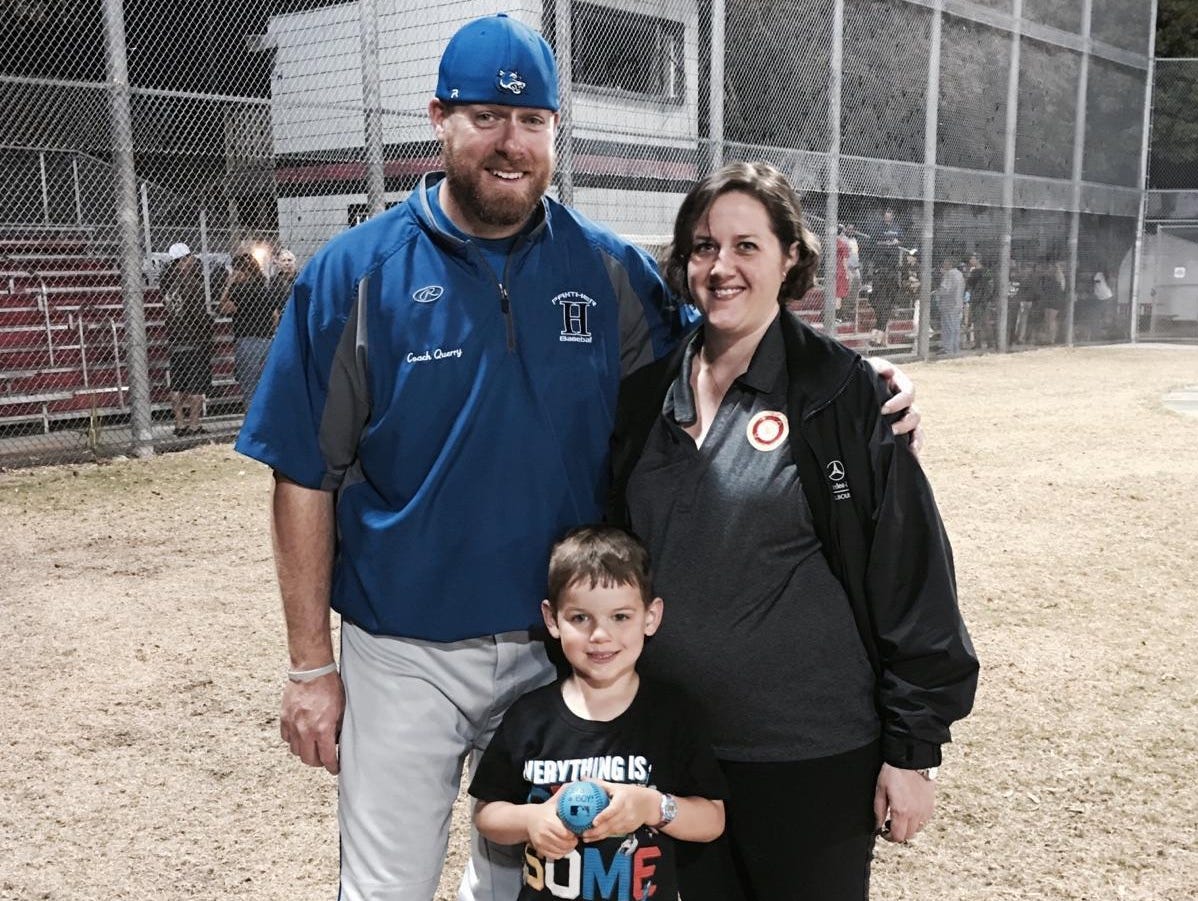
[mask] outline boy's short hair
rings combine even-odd
[[[576,583],[586,583],[590,589],[597,587],[631,586],[639,590],[646,605],[652,600],[652,592],[649,554],[643,543],[629,531],[615,526],[603,525],[588,525],[572,529],[554,545],[549,563],[547,599],[555,610],[560,594]]]

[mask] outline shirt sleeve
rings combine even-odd
[[[673,346],[685,323],[685,319],[666,286],[653,259],[643,249],[627,244],[620,255],[605,254],[604,259],[619,303],[620,356],[622,377],[667,354]]]
[[[884,382],[871,372],[874,388],[861,400],[869,402],[874,421],[870,448],[875,478],[875,527],[869,553],[865,587],[880,669],[877,693],[883,721],[882,750],[885,761],[905,769],[939,765],[941,744],[950,741],[950,725],[970,712],[977,684],[978,660],[958,606],[953,559],[950,544],[924,470],[904,442],[896,441],[887,420],[876,413],[889,393]]]
[[[285,306],[261,380],[235,445],[237,451],[258,460],[307,488],[335,490],[356,457],[358,436],[369,417],[370,401],[366,368],[368,280],[356,277],[346,261],[335,254],[323,253],[314,258],[294,284],[293,301]]]

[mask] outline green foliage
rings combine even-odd
[[[1169,62],[1169,57],[1198,57],[1198,4],[1191,0],[1159,0],[1156,54],[1161,60],[1156,64],[1149,186],[1160,189],[1198,189],[1198,104],[1198,62]]]
[[[1156,45],[1155,51],[1157,57],[1198,57],[1198,4],[1191,0],[1159,0]]]

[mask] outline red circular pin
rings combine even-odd
[[[765,452],[771,451],[785,441],[789,433],[789,427],[788,420],[785,414],[777,411],[763,411],[753,416],[748,425],[746,431],[747,440],[755,449]]]

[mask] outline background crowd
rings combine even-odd
[[[258,384],[274,334],[297,272],[297,258],[290,250],[258,251],[247,245],[238,248],[227,266],[209,267],[210,284],[206,292],[204,267],[210,265],[184,243],[176,243],[168,249],[169,260],[158,281],[166,312],[167,336],[170,348],[170,377],[174,435],[181,437],[205,433],[201,421],[205,399],[212,387],[215,327],[217,317],[229,317],[234,345],[234,372],[244,404],[247,408]],[[215,299],[210,307],[208,294]]]

